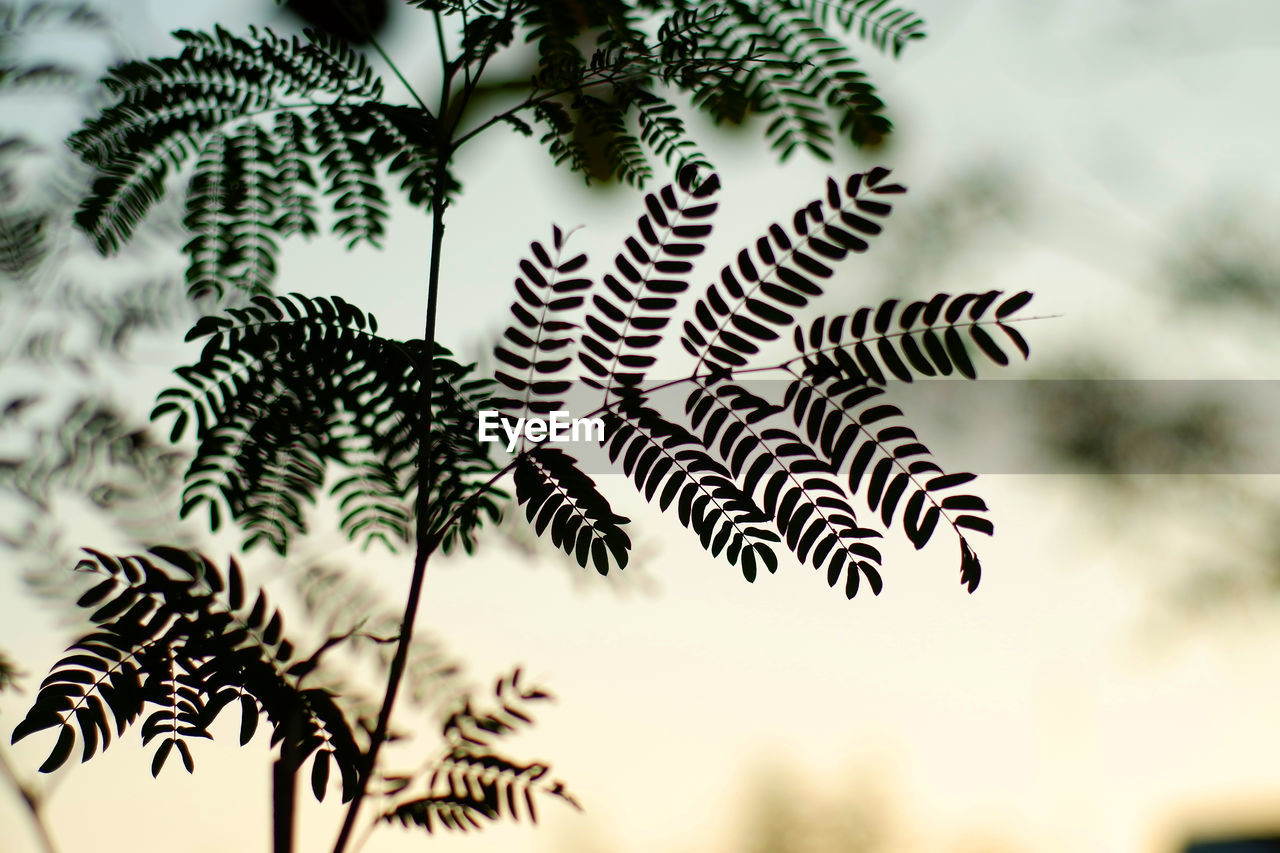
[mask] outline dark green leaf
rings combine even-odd
[[[39,768],[39,772],[46,773],[53,772],[62,766],[70,755],[75,742],[75,736],[73,727],[64,723],[60,729],[57,741],[49,755]]]

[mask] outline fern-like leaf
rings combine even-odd
[[[608,100],[588,94],[579,94],[572,104],[578,113],[578,120],[592,139],[602,142],[609,172],[612,177],[634,186],[643,186],[652,176],[652,169],[644,152],[640,140],[629,131],[626,117],[627,105],[614,99]]]
[[[640,141],[649,148],[680,176],[689,168],[712,171],[713,167],[707,157],[697,147],[693,140],[688,137],[683,120],[678,117],[675,105],[646,89],[636,87],[623,90],[629,105],[635,107],[640,131]]]
[[[212,294],[218,300],[229,290],[241,290],[253,294],[267,291],[275,275],[278,247],[268,232],[275,212],[275,175],[264,170],[273,156],[267,135],[254,125],[243,125],[235,137],[228,138],[216,133],[210,136],[198,161],[188,189],[185,227],[195,235],[184,248],[190,260],[187,274],[188,290],[194,298]]]
[[[512,673],[497,680],[490,708],[476,707],[469,698],[443,722],[442,731],[446,751],[421,774],[426,792],[418,796],[402,793],[418,780],[412,776],[390,777],[400,801],[382,815],[382,820],[420,827],[430,833],[438,829],[467,832],[504,817],[516,821],[538,822],[534,795],[555,797],[575,807],[579,805],[561,782],[550,777],[550,768],[541,762],[519,762],[497,753],[494,742],[532,723],[530,704],[552,698],[543,689],[523,685],[519,668]]]
[[[855,68],[856,60],[843,44],[828,34],[819,24],[784,0],[778,0],[773,14],[762,20],[767,32],[786,56],[800,64],[789,77],[790,88],[802,93],[810,102],[823,104],[834,111],[839,121],[839,129],[858,145],[878,143],[892,128],[883,114],[884,105],[863,73]],[[809,148],[824,158],[830,151],[816,134]],[[822,137],[828,132],[823,126]],[[784,142],[783,155],[788,151]]]
[[[495,347],[494,356],[503,367],[495,372],[495,378],[513,395],[490,400],[493,407],[511,417],[520,418],[530,413],[544,415],[562,409],[564,394],[572,384],[563,375],[571,363],[570,348],[576,341],[577,324],[564,318],[582,306],[584,298],[581,294],[592,282],[579,274],[587,260],[584,254],[566,255],[567,237],[559,227],[554,227],[550,250],[538,241],[530,244],[531,258],[520,261],[521,276],[515,280],[516,300],[510,308],[515,321],[504,330],[502,341]]]
[[[881,197],[905,192],[900,185],[884,182],[890,172],[880,168],[850,176],[842,189],[834,179],[828,179],[826,199],[814,201],[796,211],[789,229],[775,223],[750,247],[739,251],[734,264],[722,268],[719,285],[710,285],[695,307],[696,323],[686,320],[681,343],[698,361],[694,371],[707,363],[714,371],[745,367],[762,343],[778,339],[779,331],[795,324],[795,312],[824,292],[817,280],[830,278],[834,271],[831,265],[868,248],[867,238],[879,234],[883,227],[875,220],[887,216],[892,208]]]
[[[703,446],[710,449],[735,478],[740,478],[747,495],[759,495],[760,505],[777,528],[784,541],[802,563],[810,562],[816,570],[825,569],[828,584],[833,587],[843,578],[846,596],[852,599],[865,576],[875,594],[881,592],[880,551],[864,540],[880,537],[880,532],[860,526],[832,467],[796,433],[769,425],[768,421],[780,412],[780,407],[730,381],[713,386],[702,381],[689,394],[685,407],[694,429],[699,430]]]
[[[798,327],[793,338],[806,363],[828,371],[838,369],[882,386],[891,378],[910,383],[917,375],[930,377],[957,373],[968,379],[977,378],[975,352],[1001,367],[1010,364],[1010,356],[988,329],[998,332],[1007,347],[1010,343],[1026,359],[1031,351],[1021,332],[1007,322],[1031,300],[1031,294],[1024,291],[1001,300],[1002,292],[994,290],[982,293],[940,294],[904,305],[897,299],[886,300],[878,308],[864,307],[850,315],[818,318],[811,324],[807,338]]]
[[[378,336],[376,321],[340,298],[316,299],[296,295],[278,298],[256,297],[248,307],[201,319],[187,337],[206,340],[199,362],[177,370],[186,385],[162,391],[151,417],[172,417],[171,439],[179,440],[194,423],[198,449],[187,471],[182,515],[205,509],[216,531],[224,510],[246,530],[246,547],[262,542],[284,554],[293,535],[306,530],[305,506],[318,498],[329,464],[349,469],[330,489],[342,512],[341,526],[350,538],[394,546],[411,538],[413,497],[419,484],[421,381],[426,355],[421,341],[398,342]],[[475,494],[496,469],[478,435],[474,412],[485,403],[490,383],[469,378],[470,369],[453,361],[440,346],[434,355],[430,448],[431,526],[465,505],[465,513],[454,518],[445,545],[458,541],[469,548],[474,531],[485,518],[497,518],[499,493]]]
[[[1022,292],[1001,300],[999,290],[953,296],[942,294],[901,307],[898,299],[887,300],[876,309],[864,308],[850,315],[816,319],[806,334],[798,327],[793,335],[804,366],[787,388],[786,400],[796,424],[836,470],[846,469],[850,494],[864,492],[869,509],[878,512],[886,528],[893,525],[899,507],[902,529],[917,550],[927,544],[941,519],[954,529],[961,546],[963,581],[972,593],[980,577],[980,563],[962,531],[994,532],[984,501],[976,495],[950,492],[976,478],[972,473],[945,473],[913,430],[895,421],[903,416],[902,410],[881,400],[890,377],[910,383],[918,373],[928,377],[957,371],[970,378],[977,377],[965,339],[996,364],[1008,364],[1008,356],[985,329],[996,328],[1025,355],[1030,354],[1023,336],[1007,322],[1030,301],[1030,293]]]
[[[927,544],[942,519],[955,530],[961,549],[961,578],[972,591],[982,568],[965,532],[992,532],[985,502],[974,494],[955,492],[973,475],[944,472],[896,407],[880,398],[889,379],[954,372],[973,377],[975,352],[1000,365],[1009,363],[1009,345],[1027,356],[1028,344],[1013,324],[1031,294],[943,294],[901,306],[899,300],[798,326],[797,313],[822,294],[838,263],[866,250],[892,209],[887,199],[905,191],[882,168],[827,183],[825,196],[798,209],[788,224],[774,224],[738,254],[694,306],[693,319],[684,324],[682,345],[697,360],[690,375],[646,389],[644,379],[657,360],[653,352],[683,292],[715,210],[716,176],[701,180],[692,167],[673,185],[647,196],[637,235],[627,238],[601,288],[576,276],[560,297],[554,283],[560,261],[537,243],[518,283],[517,321],[499,348],[502,382],[526,397],[510,402],[512,413],[533,412],[529,392],[542,380],[551,399],[540,402],[542,412],[557,411],[569,389],[560,353],[577,343],[583,385],[605,393],[593,413],[604,416],[606,453],[648,500],[675,511],[712,555],[724,555],[753,580],[761,562],[772,572],[778,564],[769,543],[780,542],[852,598],[865,581],[877,595],[881,589],[879,531],[859,523],[852,502],[859,494],[887,529],[898,525],[917,549]],[[610,555],[609,506],[568,454],[531,442],[516,452],[516,491],[530,521],[585,566],[589,558],[604,572]],[[775,401],[745,385],[745,374],[779,370],[790,379]],[[779,340],[790,329],[801,355],[772,365],[754,366],[765,346]],[[688,384],[682,420],[660,409],[659,391]],[[568,317],[584,304],[579,291],[590,299],[581,331]],[[575,277],[586,260],[576,256],[570,264]],[[506,372],[513,367],[526,372],[522,380]]]
[[[189,289],[196,294],[220,295],[233,287],[263,293],[275,276],[276,237],[316,232],[317,194],[322,188],[336,214],[332,228],[350,242],[377,243],[383,234],[387,205],[376,174],[382,166],[402,176],[402,186],[413,204],[431,204],[442,173],[437,164],[434,118],[424,111],[383,104],[381,83],[363,57],[342,40],[312,31],[302,40],[251,28],[246,39],[218,27],[213,33],[181,31],[175,34],[184,47],[179,56],[127,63],[113,70],[103,84],[115,101],[70,138],[71,147],[100,173],[75,219],[104,253],[118,250],[165,191],[167,178],[195,157],[185,221],[194,234],[190,244]]]
[[[750,582],[756,579],[758,564],[763,564],[771,574],[777,570],[777,558],[768,543],[779,541],[778,534],[762,526],[772,520],[736,482],[730,471],[703,448],[703,440],[648,407],[624,403],[606,417],[608,457],[632,478],[638,491],[665,512],[674,505],[679,522],[697,535],[703,548],[713,556],[723,555],[731,565],[740,565],[744,577]]]
[[[310,116],[315,138],[319,167],[329,183],[325,192],[334,197],[333,205],[339,216],[334,225],[335,232],[347,238],[349,248],[364,240],[376,246],[384,233],[387,208],[385,197],[375,175],[375,160],[360,133],[364,130],[363,111],[340,107],[316,109]]]
[[[546,131],[540,138],[540,142],[547,146],[548,152],[557,166],[567,164],[572,171],[589,176],[592,172],[592,166],[583,143],[575,135],[576,122],[569,111],[564,105],[554,100],[543,100],[533,107],[535,118],[545,126]]]
[[[549,530],[552,543],[572,557],[584,568],[590,563],[602,575],[606,575],[612,565],[622,570],[628,562],[631,540],[623,528],[630,520],[614,513],[607,500],[598,490],[593,480],[580,470],[573,458],[560,449],[538,446],[517,457],[514,478],[517,499],[525,508],[526,518],[540,535]]]
[[[67,761],[78,738],[84,762],[137,722],[144,744],[158,743],[150,768],[156,776],[176,750],[188,772],[195,768],[189,740],[211,738],[210,725],[232,704],[241,713],[241,743],[249,741],[262,714],[273,728],[273,742],[295,737],[292,752],[298,761],[339,767],[345,800],[353,796],[359,781],[362,757],[343,716],[325,691],[303,687],[291,644],[284,636],[281,617],[260,591],[250,598],[238,565],[232,559],[225,575],[206,557],[168,546],[155,546],[148,556],[115,557],[91,550],[77,568],[99,578],[77,601],[96,628],[76,641],[43,682],[30,710],[12,733],[15,742],[43,730],[58,729],[58,738],[40,771],[51,772]]]
[[[832,19],[847,31],[856,31],[859,37],[873,44],[880,50],[897,57],[910,42],[925,38],[924,21],[920,16],[910,10],[892,5],[888,0],[802,0],[794,5],[804,7],[815,21],[824,26]]]
[[[681,171],[679,185],[669,185],[645,197],[645,211],[637,222],[637,234],[627,238],[614,260],[615,272],[603,276],[604,291],[592,295],[593,310],[587,317],[578,357],[588,373],[582,377],[585,385],[603,390],[606,405],[614,396],[639,387],[656,358],[651,354],[678,303],[678,297],[688,289],[687,277],[694,267],[691,260],[704,252],[704,239],[711,234],[710,220],[719,205],[713,198],[719,187],[719,178],[713,174],[703,178],[694,166]]]

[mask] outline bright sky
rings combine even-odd
[[[1198,622],[1171,618],[1160,584],[1181,560],[1247,549],[1209,492],[1189,492],[1179,511],[1118,498],[1100,513],[1088,481],[1072,476],[989,476],[978,481],[999,529],[983,548],[984,582],[972,597],[958,585],[954,544],[942,536],[921,555],[889,540],[883,595],[847,601],[808,569],[789,564],[753,585],[703,553],[676,523],[653,516],[617,481],[621,512],[638,518],[647,577],[657,591],[620,594],[558,565],[496,550],[431,568],[422,621],[460,654],[481,683],[518,662],[560,698],[512,751],[549,760],[586,806],[582,815],[544,803],[542,828],[498,827],[478,836],[423,838],[391,828],[375,833],[366,851],[560,851],[572,853],[731,851],[761,773],[780,772],[800,804],[822,801],[846,812],[877,802],[894,850],[954,853],[1175,853],[1174,842],[1190,829],[1263,821],[1279,804],[1280,622],[1273,599],[1244,599]],[[1161,295],[1161,264],[1185,242],[1186,223],[1231,202],[1273,211],[1280,180],[1272,158],[1278,129],[1272,88],[1280,75],[1280,6],[1267,0],[1072,0],[1053,4],[1008,0],[918,2],[931,34],[896,62],[871,62],[900,134],[877,157],[911,188],[875,251],[850,268],[850,294],[831,294],[830,312],[876,301],[889,274],[876,263],[913,256],[911,206],[942,198],[961,176],[986,168],[1018,205],[1014,220],[975,225],[972,245],[912,289],[1035,289],[1037,312],[1062,316],[1029,328],[1033,364],[1017,375],[1052,375],[1090,346],[1115,356],[1133,378],[1276,378],[1277,360],[1256,328],[1216,325],[1172,311]],[[603,261],[636,216],[638,199],[623,191],[597,197],[549,166],[532,143],[499,133],[477,144],[460,165],[466,191],[450,213],[440,325],[443,340],[464,350],[505,324],[510,283],[529,240],[545,238],[551,224],[586,225],[573,244]],[[268,849],[266,739],[236,751],[230,730],[225,745],[198,750],[194,778],[171,766],[156,783],[130,736],[102,757],[60,773],[48,817],[63,850],[211,852]],[[375,313],[390,334],[420,334],[426,222],[409,212],[395,219],[382,254],[314,245],[287,252],[280,289],[340,294]],[[838,168],[802,159],[778,169],[758,141],[720,139],[709,145],[725,180],[718,234],[726,250],[819,193],[826,173],[860,170],[873,162],[854,153]],[[128,9],[126,32],[139,53],[153,52],[168,28],[247,23],[258,3],[167,4]],[[0,640],[37,682],[62,644],[29,613],[14,613]],[[299,851],[327,849],[339,814],[332,805],[303,811]],[[34,850],[22,814],[3,791],[0,806],[4,850]],[[353,555],[394,592],[405,582],[408,560]],[[9,752],[31,774],[48,744],[36,737]],[[999,429],[1000,413],[961,411],[954,416]],[[10,728],[22,707],[8,697],[1,707]],[[1252,477],[1246,487],[1276,491],[1270,479]]]

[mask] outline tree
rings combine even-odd
[[[922,549],[941,524],[957,538],[962,583],[973,592],[982,568],[968,537],[994,531],[980,497],[954,491],[975,477],[941,469],[889,399],[889,383],[947,374],[975,378],[978,356],[1002,365],[1029,347],[1013,324],[1032,296],[988,291],[881,304],[801,322],[839,263],[868,249],[903,189],[883,167],[825,182],[819,196],[748,243],[693,302],[689,320],[675,315],[712,227],[720,180],[688,135],[670,98],[679,92],[719,123],[766,117],[765,136],[783,161],[798,149],[829,159],[837,135],[862,145],[891,130],[878,97],[830,26],[853,32],[892,55],[923,34],[920,18],[881,0],[701,4],[478,2],[412,2],[433,21],[439,57],[438,91],[429,100],[412,89],[370,33],[369,42],[409,92],[405,103],[393,102],[370,61],[347,42],[317,31],[289,38],[265,29],[177,33],[179,55],[120,65],[103,82],[113,101],[69,138],[72,149],[99,172],[75,219],[105,254],[124,246],[179,173],[186,170],[187,293],[209,313],[186,336],[205,345],[152,410],[175,442],[193,434],[197,447],[185,475],[180,514],[206,513],[212,531],[230,519],[244,534],[243,546],[285,553],[307,526],[304,507],[325,494],[340,507],[342,533],[367,545],[416,550],[402,617],[389,635],[358,623],[316,641],[303,658],[265,594],[248,584],[238,564],[167,544],[127,557],[90,549],[77,568],[97,581],[78,598],[93,626],[54,667],[12,738],[57,732],[43,772],[63,766],[78,744],[86,761],[134,724],[155,748],[152,774],[176,757],[193,770],[189,739],[211,737],[210,726],[229,705],[239,710],[243,744],[264,716],[279,750],[276,762],[277,850],[290,849],[295,775],[306,765],[318,800],[336,776],[348,808],[334,851],[345,850],[371,785],[395,799],[380,819],[463,830],[500,817],[535,818],[535,794],[573,800],[544,764],[519,762],[496,751],[495,740],[530,721],[528,706],[548,696],[515,673],[498,680],[491,708],[467,700],[443,718],[444,751],[421,775],[392,775],[378,764],[409,663],[426,564],[436,552],[467,551],[512,500],[497,484],[510,473],[516,502],[539,535],[601,575],[628,565],[629,528],[573,452],[554,446],[559,415],[600,420],[599,445],[638,489],[751,581],[788,551],[852,597],[863,585],[881,591],[879,529],[858,521],[855,502]],[[445,214],[460,185],[452,170],[461,147],[500,123],[539,138],[554,160],[586,176],[646,186],[663,163],[676,177],[644,197],[641,215],[607,272],[595,273],[558,226],[521,261],[510,325],[494,351],[498,367],[490,379],[457,360],[435,340]],[[376,320],[344,299],[272,294],[279,239],[328,230],[351,245],[380,242],[388,213],[383,174],[433,217],[424,337],[401,341],[379,336]],[[391,648],[382,698],[367,715],[351,707],[346,690],[317,680],[333,648],[361,643]],[[508,104],[478,115],[493,57],[531,44],[536,70]],[[652,383],[659,345],[674,320],[691,365],[678,380]],[[486,432],[492,425],[511,434],[507,457]],[[747,380],[777,375],[776,394]]]

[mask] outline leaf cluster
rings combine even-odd
[[[689,165],[708,165],[676,116],[667,95],[671,89],[688,93],[694,106],[716,121],[739,124],[755,113],[767,119],[766,138],[784,161],[799,147],[827,160],[839,135],[859,145],[876,144],[892,129],[879,98],[849,48],[831,33],[829,25],[856,33],[882,51],[898,55],[907,43],[923,37],[923,22],[916,14],[879,0],[847,0],[838,3],[765,0],[700,4],[659,2],[643,5],[657,20],[656,36],[651,38],[641,28],[639,10],[626,3],[607,1],[568,6],[537,2],[514,4],[518,29],[539,51],[534,87],[535,114],[546,130],[542,138],[557,163],[567,163],[588,176],[604,174],[639,185],[652,176],[645,150],[679,171]],[[588,139],[602,140],[604,164],[594,163]],[[578,46],[587,35],[595,35],[595,52],[585,52]]]
[[[247,307],[200,320],[186,338],[205,341],[199,361],[176,371],[185,384],[161,392],[151,417],[171,419],[170,439],[178,441],[192,428],[199,446],[186,472],[181,515],[207,511],[211,530],[220,528],[224,511],[246,532],[245,548],[263,543],[284,555],[292,537],[307,530],[305,509],[325,488],[330,464],[342,472],[326,489],[341,510],[340,528],[352,541],[380,542],[392,550],[413,538],[418,489],[427,489],[425,529],[431,530],[446,516],[454,521],[438,540],[446,550],[456,544],[469,550],[484,519],[497,519],[500,493],[474,494],[497,469],[477,435],[474,412],[485,403],[491,382],[477,379],[438,345],[430,362],[431,394],[423,391],[429,369],[423,341],[396,341],[377,335],[377,321],[340,298],[312,298],[296,295],[274,298],[256,296]],[[423,412],[431,412],[430,430],[422,435]],[[423,459],[431,460],[427,476],[419,476]]]
[[[103,84],[115,101],[70,138],[71,148],[100,173],[75,219],[104,253],[117,250],[166,191],[166,180],[188,163],[195,163],[188,185],[184,224],[192,235],[187,244],[189,293],[221,299],[229,292],[266,293],[274,277],[279,239],[293,234],[312,235],[320,229],[319,206],[325,202],[333,214],[330,228],[350,244],[379,242],[384,230],[388,204],[378,178],[383,171],[397,176],[412,202],[425,203],[440,176],[433,116],[425,110],[383,102],[383,85],[363,56],[343,41],[311,30],[303,40],[253,28],[245,39],[218,27],[214,33],[180,31],[174,34],[184,47],[178,56],[125,63],[113,69]]]
[[[617,179],[639,186],[653,178],[655,159],[678,171],[710,164],[688,133],[673,96],[681,93],[716,122],[742,123],[754,114],[764,117],[767,141],[785,161],[798,147],[829,160],[838,137],[873,146],[891,129],[882,103],[848,47],[827,26],[853,33],[893,56],[924,33],[918,16],[880,0],[739,0],[710,4],[601,0],[567,5],[549,0],[486,0],[413,4],[457,24],[456,54],[445,56],[440,108],[434,113],[416,92],[408,104],[389,99],[372,65],[348,42],[315,30],[292,38],[254,27],[243,37],[219,27],[212,32],[177,31],[178,55],[119,64],[102,82],[112,102],[70,138],[71,148],[99,174],[76,219],[104,253],[117,250],[164,194],[169,180],[190,167],[184,216],[190,294],[220,300],[233,293],[266,294],[275,276],[280,240],[292,235],[312,236],[325,225],[320,209],[329,208],[329,227],[350,245],[380,243],[389,205],[380,178],[392,176],[411,204],[427,209],[459,188],[447,169],[454,150],[489,127],[502,122],[541,139],[553,159],[587,177]],[[492,57],[521,43],[533,46],[537,55],[517,105],[474,121],[468,111]]]
[[[680,325],[680,345],[694,365],[684,377],[654,384],[660,344],[686,294],[717,210],[718,179],[691,167],[677,181],[645,197],[642,215],[599,278],[558,228],[521,263],[512,321],[496,351],[500,397],[437,346],[428,364],[425,344],[382,339],[375,320],[340,298],[254,297],[249,306],[200,320],[188,336],[205,344],[198,362],[177,370],[186,385],[162,392],[154,416],[171,418],[174,441],[193,426],[200,446],[187,473],[184,512],[206,508],[215,527],[224,508],[249,535],[284,554],[333,465],[345,470],[332,487],[347,535],[390,543],[416,536],[427,553],[457,541],[469,546],[481,517],[497,517],[501,495],[492,488],[502,473],[513,472],[515,496],[537,533],[600,574],[627,565],[631,544],[626,525],[575,455],[527,436],[510,463],[500,468],[479,436],[476,409],[494,405],[507,419],[558,411],[581,400],[606,422],[605,453],[648,500],[674,513],[709,552],[738,567],[748,580],[777,569],[781,547],[853,598],[864,583],[877,595],[883,586],[877,537],[897,524],[917,549],[945,522],[960,545],[962,583],[975,590],[982,568],[967,535],[994,532],[981,497],[953,491],[975,479],[970,473],[944,471],[889,397],[893,384],[954,374],[975,379],[979,357],[1001,366],[1030,348],[1014,324],[1032,296],[994,291],[887,302],[800,323],[799,314],[823,295],[839,264],[868,249],[904,189],[881,168],[826,182],[823,193],[746,244],[693,301],[691,317]],[[249,607],[234,561],[225,580],[209,560],[172,548],[152,548],[167,569],[144,557],[116,559],[96,552],[81,567],[105,577],[80,599],[98,630],[80,639],[50,675],[14,738],[57,727],[58,739],[42,770],[65,763],[79,736],[85,760],[141,717],[144,741],[158,740],[156,773],[174,750],[191,768],[190,738],[209,737],[208,726],[227,704],[240,703],[244,741],[263,712],[280,740],[301,727],[296,753],[312,759],[312,788],[322,797],[334,762],[349,795],[358,784],[364,757],[338,703],[324,687],[301,687],[324,651],[358,632],[331,637],[309,660],[291,664],[292,649],[261,593]],[[536,791],[571,800],[543,763],[515,761],[493,750],[492,742],[530,721],[523,704],[547,698],[543,691],[520,686],[518,673],[497,685],[493,710],[464,705],[442,726],[447,752],[425,772],[425,789],[409,794],[415,774],[388,778],[396,803],[383,818],[425,828],[472,829],[502,817],[534,820]],[[418,483],[428,490],[417,526],[405,507]],[[769,353],[789,337],[797,354],[776,361]],[[860,496],[875,518],[861,522],[854,506]],[[786,382],[752,383],[770,373]]]
[[[60,109],[85,109],[97,75],[82,64],[86,47],[120,50],[112,23],[88,5],[74,2],[0,2],[0,101],[9,120],[0,135],[0,364],[11,380],[0,394],[0,423],[5,439],[0,455],[0,494],[6,501],[0,544],[30,591],[70,610],[76,594],[65,575],[80,553],[65,541],[83,534],[87,513],[134,541],[155,541],[159,527],[171,528],[171,520],[160,508],[177,474],[181,454],[158,441],[113,393],[125,356],[139,331],[189,325],[195,313],[183,294],[146,263],[141,274],[116,276],[85,260],[97,254],[70,221],[90,171],[61,144],[50,144],[48,122],[20,124],[21,111],[36,99]],[[148,251],[142,239],[132,258]]]
[[[200,445],[187,473],[183,513],[205,508],[215,530],[225,509],[247,531],[247,545],[264,542],[284,553],[335,464],[345,471],[329,489],[344,512],[341,524],[350,537],[393,545],[412,536],[412,493],[419,481],[428,482],[429,547],[472,544],[478,524],[499,514],[501,494],[491,490],[501,473],[512,471],[516,498],[532,527],[579,563],[605,574],[629,561],[628,519],[616,513],[576,456],[542,441],[520,440],[514,460],[501,469],[477,430],[476,410],[489,406],[512,420],[579,406],[606,422],[605,453],[646,497],[694,532],[708,553],[724,557],[750,580],[777,569],[779,545],[853,596],[865,580],[876,594],[882,589],[880,528],[860,520],[854,506],[859,495],[884,528],[899,527],[915,548],[923,548],[944,521],[960,545],[962,582],[976,589],[981,565],[965,533],[993,533],[985,502],[975,495],[951,491],[975,478],[970,473],[945,471],[890,399],[891,383],[953,375],[976,378],[979,357],[1005,366],[1010,345],[1025,358],[1030,348],[1012,323],[1031,294],[941,294],[905,305],[895,300],[800,325],[799,315],[821,296],[840,263],[868,249],[903,189],[882,168],[826,183],[824,194],[745,245],[695,301],[678,339],[694,366],[682,379],[653,384],[647,380],[704,247],[718,203],[719,180],[689,167],[679,181],[647,196],[634,233],[624,239],[609,272],[595,278],[585,255],[568,251],[565,232],[554,228],[549,246],[535,241],[520,266],[511,323],[495,350],[497,393],[437,349],[430,438],[420,443],[421,346],[379,338],[375,321],[341,299],[255,298],[250,307],[200,321],[188,337],[207,341],[199,362],[178,371],[188,386],[162,392],[154,416],[172,416],[175,440],[194,422]],[[798,354],[775,362],[765,354],[790,336]],[[785,382],[755,382],[772,374]]]
[[[273,744],[292,739],[282,754],[294,756],[298,766],[311,759],[311,778],[317,799],[324,797],[331,765],[337,767],[346,800],[358,786],[362,757],[343,715],[326,690],[305,687],[303,681],[314,664],[312,660],[294,661],[294,645],[284,636],[282,619],[261,591],[251,594],[234,559],[224,574],[208,557],[158,545],[146,556],[113,557],[90,549],[78,569],[99,579],[76,603],[89,611],[94,630],[76,640],[42,683],[30,711],[14,730],[13,742],[47,729],[58,729],[57,740],[40,771],[51,773],[67,761],[79,740],[83,762],[138,723],[144,744],[155,744],[151,770],[156,776],[175,751],[189,773],[194,769],[191,741],[211,738],[210,725],[232,705],[240,712],[240,744],[250,742],[263,715],[271,728]]]
[[[530,705],[552,698],[542,688],[522,684],[522,672],[518,669],[497,680],[489,706],[476,708],[469,698],[444,720],[441,731],[444,742],[443,754],[416,774],[394,774],[387,777],[389,793],[399,801],[382,815],[381,820],[419,827],[432,834],[437,828],[464,832],[482,828],[487,823],[505,817],[514,821],[538,822],[534,795],[553,796],[576,807],[580,806],[560,781],[550,777],[550,767],[540,762],[522,763],[498,753],[495,743],[533,723]],[[423,793],[410,793],[420,785]]]
[[[500,399],[505,417],[519,418],[557,410],[568,398],[606,421],[606,453],[643,495],[695,532],[705,550],[738,566],[748,580],[777,569],[779,544],[853,597],[865,579],[875,594],[882,589],[880,529],[860,521],[853,505],[859,494],[884,529],[898,525],[916,549],[927,545],[941,520],[953,530],[960,548],[962,580],[971,592],[979,582],[981,564],[965,533],[994,531],[980,497],[950,491],[975,479],[971,473],[944,471],[896,406],[888,402],[892,382],[951,375],[975,378],[978,357],[1007,366],[1009,344],[1025,358],[1030,347],[1011,323],[1032,297],[1026,292],[1003,298],[999,291],[933,297],[903,305],[897,299],[801,325],[799,315],[821,296],[840,263],[868,249],[902,189],[883,168],[827,182],[824,194],[746,244],[693,304],[692,317],[681,325],[680,344],[695,364],[683,378],[653,384],[646,379],[658,364],[657,351],[711,230],[719,181],[688,168],[678,182],[648,195],[634,234],[624,239],[610,271],[596,279],[581,254],[565,260],[564,233],[553,230],[552,252],[537,242],[522,265],[510,325],[497,347],[498,379],[512,395]],[[544,442],[523,441],[514,461],[516,495],[539,534],[600,572],[626,565],[627,534],[577,460]],[[766,353],[790,336],[799,355],[772,362]],[[760,383],[771,374],[786,381]]]

